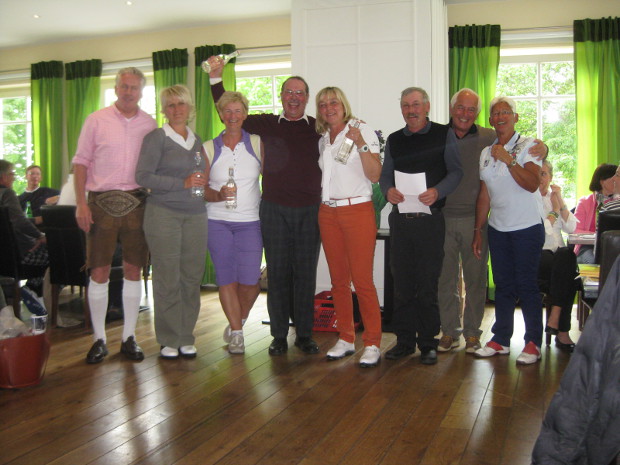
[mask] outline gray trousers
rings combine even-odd
[[[445,217],[445,224],[446,228],[444,246],[444,257],[442,271],[440,276],[438,297],[441,325],[443,334],[457,339],[463,333],[464,337],[480,337],[481,333],[480,327],[484,313],[484,307],[486,299],[488,248],[486,224],[483,231],[482,259],[478,260],[473,254],[471,246],[473,239],[475,216],[464,218],[453,218]],[[458,290],[459,274],[459,263],[462,263],[466,294],[462,328],[461,329],[460,311],[462,304]]]
[[[207,245],[207,222],[206,213],[192,215],[173,211],[147,202],[144,219],[144,229],[151,256],[153,272],[153,285],[155,328],[157,340],[160,345],[176,348],[187,345],[193,345],[195,340],[193,333],[200,310],[200,285],[204,274]]]

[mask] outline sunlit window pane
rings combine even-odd
[[[537,72],[537,68],[536,64],[502,64],[499,68],[497,82],[497,95],[512,96],[535,96],[537,93],[536,88]]]

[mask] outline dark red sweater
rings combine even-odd
[[[260,135],[265,149],[262,186],[263,190],[262,198],[267,201],[289,207],[303,207],[318,204],[321,198],[321,171],[318,165],[319,152],[318,143],[320,136],[315,129],[315,121],[314,117],[308,117],[308,122],[304,119],[293,121],[289,121],[283,118],[279,121],[279,115],[261,114],[259,115],[249,115],[244,123],[243,128],[250,133]],[[219,83],[212,86],[212,92],[215,102],[219,99],[224,91],[223,83]]]

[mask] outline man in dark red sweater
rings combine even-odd
[[[281,115],[263,114],[249,115],[242,126],[249,133],[260,135],[265,149],[260,217],[269,281],[267,301],[273,340],[269,348],[270,355],[282,355],[289,349],[287,342],[289,315],[293,315],[296,331],[295,345],[305,353],[314,354],[319,352],[318,346],[312,338],[316,274],[320,245],[320,237],[317,218],[321,192],[321,173],[318,163],[318,141],[320,137],[315,130],[315,119],[306,115],[305,110],[309,95],[308,85],[303,78],[294,75],[282,85],[281,96],[284,111]],[[225,90],[221,80],[223,64],[219,57],[212,57],[208,60],[211,65],[211,87],[216,102]]]

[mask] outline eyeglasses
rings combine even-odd
[[[494,117],[504,116],[508,116],[513,114],[513,112],[509,110],[502,110],[504,111],[495,112],[491,113],[491,116]]]
[[[303,96],[307,93],[305,91],[301,90],[285,90],[281,93],[284,95],[289,97],[294,95],[297,96]]]

